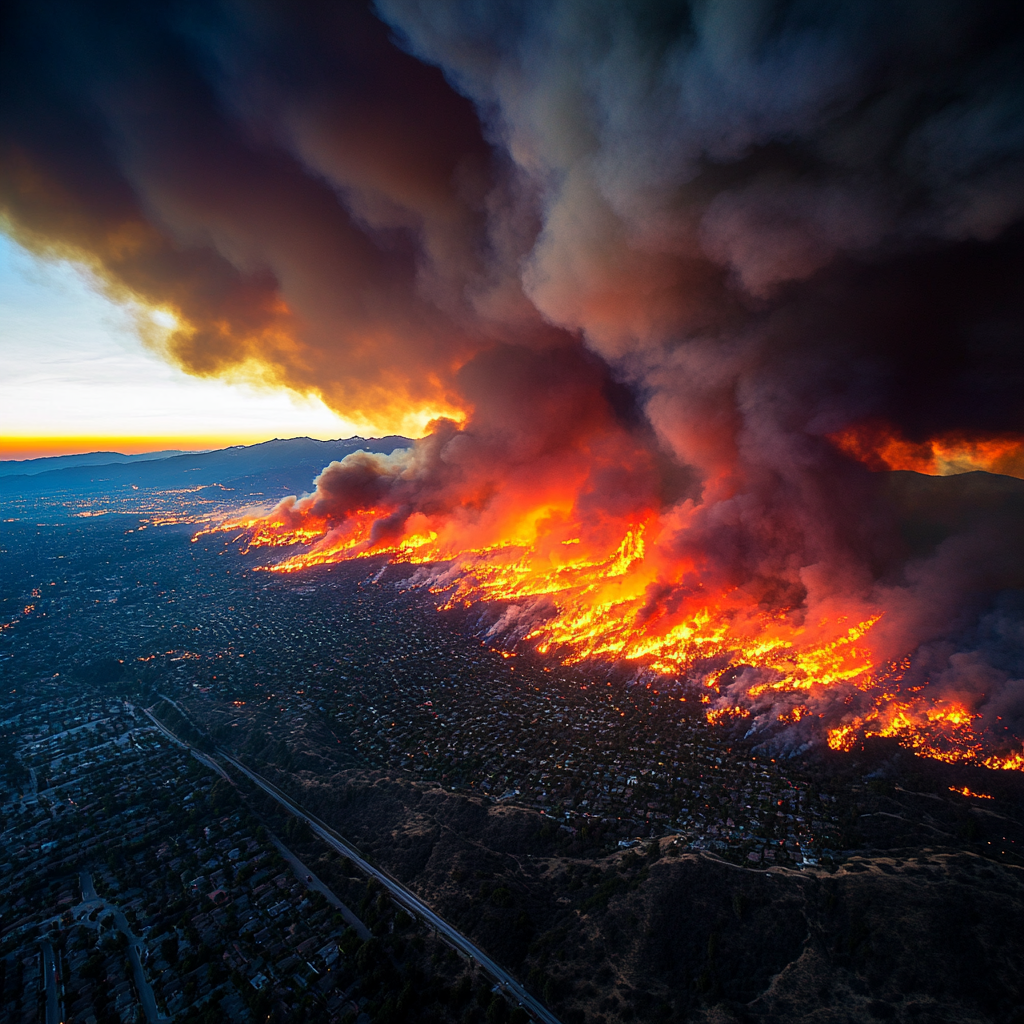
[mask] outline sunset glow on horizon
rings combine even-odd
[[[130,454],[167,450],[194,451],[260,443],[275,438],[307,436],[321,440],[397,432],[408,423],[365,424],[341,418],[317,398],[282,388],[190,376],[144,347],[135,331],[134,311],[100,294],[85,270],[65,261],[42,260],[0,233],[0,353],[4,371],[0,381],[0,460],[20,460],[103,451]]]
[[[19,461],[53,457],[98,453],[111,453],[129,455],[168,451],[195,452],[209,451],[240,445],[253,445],[274,439],[274,435],[269,436],[257,435],[239,437],[223,436],[211,436],[191,437],[187,436],[153,437],[104,436],[98,437],[20,437],[3,435],[0,439],[0,461],[14,460]],[[332,440],[328,437],[317,437],[316,440]]]

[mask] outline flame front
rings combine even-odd
[[[539,504],[519,503],[517,511],[467,518],[451,510],[410,513],[394,528],[394,505],[358,507],[337,518],[318,512],[314,497],[283,504],[267,517],[226,522],[218,530],[240,530],[248,548],[298,547],[268,569],[287,574],[320,565],[375,556],[416,566],[406,585],[428,589],[441,610],[493,601],[500,614],[488,634],[509,644],[522,641],[568,665],[592,660],[630,664],[657,687],[696,688],[711,723],[743,723],[752,734],[788,731],[825,740],[834,750],[850,750],[868,737],[892,737],[923,756],[996,768],[1024,769],[1024,755],[999,749],[976,728],[978,716],[968,705],[929,694],[927,684],[906,681],[911,658],[886,659],[878,635],[887,610],[855,598],[831,614],[811,616],[805,604],[768,602],[748,586],[712,586],[700,577],[700,566],[678,552],[697,508],[689,501],[665,510],[649,509],[627,522],[588,523],[577,513],[571,494]]]

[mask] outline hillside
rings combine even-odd
[[[85,495],[127,489],[178,489],[218,486],[236,491],[240,497],[258,493],[299,493],[309,490],[316,475],[331,461],[339,460],[356,450],[387,453],[412,444],[410,439],[398,436],[379,438],[353,438],[325,441],[306,438],[277,439],[251,446],[238,446],[203,453],[177,454],[162,458],[108,463],[104,465],[74,465],[33,472],[0,476],[0,498],[49,494]]]

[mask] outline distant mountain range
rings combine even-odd
[[[317,474],[328,464],[358,450],[386,453],[413,445],[411,439],[394,435],[381,438],[353,438],[324,441],[307,438],[276,439],[259,444],[197,453],[158,452],[135,456],[105,453],[0,463],[0,497],[59,493],[90,494],[128,488],[160,490],[217,486],[238,492],[238,496],[259,495],[271,496],[309,491]]]
[[[94,452],[82,454],[19,460],[0,460],[0,477],[15,475],[33,475],[65,468],[89,466],[103,466],[143,461],[151,461],[169,458],[174,456],[201,453],[196,451],[176,450],[165,450],[130,455],[114,452]]]

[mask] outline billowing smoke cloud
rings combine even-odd
[[[316,494],[278,510],[291,525],[314,518],[336,533],[371,512],[375,544],[445,523],[471,547],[492,544],[533,509],[533,543],[604,542],[654,515],[660,529],[646,556],[654,574],[635,616],[671,623],[711,594],[783,615],[810,637],[824,620],[870,621],[875,663],[905,660],[901,686],[926,686],[937,709],[959,702],[995,740],[1024,735],[1020,600],[1024,577],[1020,485],[1004,477],[927,478],[871,472],[886,461],[834,440],[865,424],[927,451],[930,438],[1002,439],[1004,454],[1024,436],[1024,10],[1011,2],[537,0],[512,4],[446,0],[379,0],[377,7],[312,3],[11,4],[3,37],[0,198],[10,231],[36,248],[89,261],[110,290],[177,313],[182,328],[165,343],[169,356],[194,373],[252,370],[372,421],[451,415],[407,456],[354,457],[323,472]],[[721,676],[722,697],[753,708],[753,725],[777,728],[782,709],[789,743],[876,708],[877,691],[834,685],[809,715],[792,711],[807,695],[771,688],[777,670],[754,665]]]

